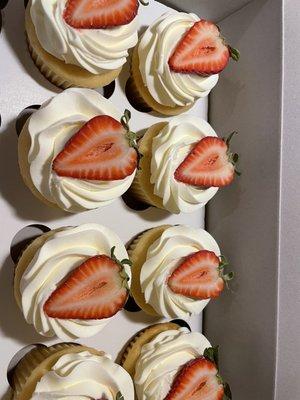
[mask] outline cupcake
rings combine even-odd
[[[218,27],[211,22],[205,20],[201,20],[194,14],[173,11],[163,15],[145,30],[133,52],[131,75],[128,93],[132,102],[147,110],[153,110],[164,115],[176,115],[186,111],[193,106],[197,99],[207,96],[211,89],[218,83],[218,75],[227,65],[230,57],[236,60],[240,57],[237,50],[230,47],[221,35]]]
[[[122,309],[127,300],[130,284],[131,273],[126,249],[118,236],[108,228],[97,224],[90,223],[74,227],[66,227],[50,231],[37,238],[26,247],[20,257],[15,267],[14,286],[14,293],[16,301],[27,323],[32,325],[39,334],[48,337],[56,336],[62,340],[71,340],[92,336],[98,333],[118,311]]]
[[[208,303],[210,299],[218,297],[224,288],[224,283],[233,278],[232,273],[225,274],[224,269],[228,264],[224,257],[220,255],[220,249],[213,237],[206,230],[180,225],[173,226],[163,225],[146,231],[139,235],[130,245],[128,251],[132,266],[132,278],[131,293],[138,306],[151,315],[169,318],[187,318],[195,314],[199,314]]]
[[[235,166],[238,160],[238,155],[230,153],[229,146],[231,135],[227,140],[218,138],[212,127],[205,121],[197,117],[185,115],[175,117],[168,122],[159,123],[150,127],[139,141],[138,150],[141,155],[140,166],[130,190],[132,196],[141,202],[163,209],[175,214],[182,212],[187,213],[192,212],[202,207],[215,195],[219,188],[230,184],[234,178]]]
[[[26,185],[30,188],[34,195],[49,206],[56,206],[66,211],[74,213],[97,208],[109,204],[123,194],[130,187],[135,175],[138,157],[135,148],[135,136],[128,128],[129,111],[124,116],[114,107],[112,103],[95,91],[88,89],[71,88],[57,95],[42,105],[40,109],[31,115],[21,132],[18,142],[18,154],[20,171]]]
[[[12,389],[12,400],[19,400],[58,399],[66,399],[68,398],[77,399],[134,400],[134,387],[130,375],[119,365],[113,362],[110,355],[92,348],[69,343],[61,343],[50,347],[42,345],[38,345],[21,359],[13,372],[11,383]]]
[[[71,86],[95,88],[107,85],[117,77],[126,61],[128,54],[128,50],[136,45],[138,39],[137,32],[139,26],[137,16],[139,0],[109,0],[98,2],[90,0],[30,0],[26,8],[25,25],[30,54],[36,65],[44,76],[55,85],[65,89]]]
[[[231,399],[231,394],[229,386],[220,376],[218,368],[218,347],[213,348],[205,337],[197,332],[191,332],[186,328],[180,328],[177,324],[166,323],[151,326],[138,334],[129,344],[124,352],[121,364],[129,372],[133,379],[135,387],[137,400],[172,400],[191,399],[196,400],[213,399],[218,400],[225,399]]]

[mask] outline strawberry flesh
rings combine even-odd
[[[125,178],[133,173],[137,166],[137,153],[135,149],[129,145],[125,129],[120,122],[109,116],[105,115],[101,115],[93,118],[83,125],[81,129],[69,140],[62,151],[54,159],[52,167],[56,174],[60,176],[75,178],[79,179],[109,181],[114,180],[120,180]]]
[[[74,28],[81,29],[102,29],[115,27],[129,24],[135,17],[137,15],[139,4],[138,0],[68,0],[66,4],[63,16],[66,23]]]
[[[220,260],[213,251],[201,250],[192,254],[185,258],[183,262],[176,268],[168,279],[167,283],[170,289],[175,293],[197,299],[206,299],[218,297],[224,288],[224,280],[219,272]]]
[[[170,391],[164,400],[222,400],[224,395],[224,389],[223,384],[219,382],[218,375],[218,369],[214,363],[202,356],[185,364],[181,370],[176,376]]]
[[[105,255],[99,255],[90,258],[74,270],[67,278],[50,296],[44,305],[44,311],[49,317],[63,319],[80,319],[84,320],[91,319],[101,319],[111,317],[124,307],[128,296],[127,279],[120,265],[109,257]]]
[[[231,53],[231,49],[224,41],[217,26],[210,21],[200,20],[193,25],[186,33],[180,41],[168,61],[170,69],[175,72],[194,74],[205,76],[219,73],[227,66]]]
[[[235,171],[235,167],[230,159],[229,149],[227,143],[221,138],[208,136],[203,138],[198,142],[176,170],[174,174],[175,180],[188,184],[201,187],[222,187],[230,184],[233,180]]]

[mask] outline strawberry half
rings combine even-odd
[[[222,379],[219,374],[216,362],[208,357],[212,354],[217,354],[218,348],[210,348],[205,350],[204,355],[185,364],[177,375],[169,392],[164,400],[216,400],[231,399],[231,394],[229,386]]]
[[[99,180],[103,181],[120,180],[125,178],[133,173],[137,167],[138,161],[138,156],[135,141],[135,134],[129,131],[128,124],[130,114],[127,109],[120,122],[109,116],[105,115],[96,116],[83,125],[81,129],[69,140],[62,151],[54,159],[52,167],[57,175],[74,178],[90,180]]]
[[[216,25],[209,21],[204,20],[200,20],[193,25],[186,33],[180,41],[168,61],[170,69],[175,72],[186,73],[192,73],[204,76],[220,73],[227,65],[230,57],[237,61],[239,58],[239,51],[227,45],[224,39],[220,34],[220,30]]]
[[[224,274],[224,268],[229,264],[223,256],[219,258],[214,252],[206,250],[201,250],[186,257],[182,263],[176,268],[168,279],[167,283],[170,289],[175,293],[197,299],[206,299],[218,297],[224,288],[224,282],[227,282],[233,278],[233,273]]]
[[[87,29],[92,29],[109,28],[124,25],[130,23],[135,17],[137,15],[139,4],[138,0],[68,0],[66,4],[63,16],[67,24],[74,28]]]
[[[84,320],[109,318],[123,308],[128,297],[128,277],[125,272],[123,265],[131,263],[126,259],[119,262],[113,254],[114,249],[113,247],[111,257],[100,255],[91,257],[74,270],[68,277],[50,296],[44,305],[44,311],[49,317],[63,319],[80,319]]]
[[[228,185],[233,181],[234,173],[240,174],[235,168],[239,158],[238,154],[230,152],[229,145],[231,139],[235,131],[226,140],[216,137],[212,137],[208,136],[203,138],[198,142],[176,170],[174,174],[175,179],[181,182],[192,185],[202,187],[222,187]]]

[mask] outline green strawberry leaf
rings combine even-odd
[[[218,369],[218,363],[219,359],[218,354],[219,346],[215,346],[215,347],[206,348],[204,351],[204,357],[214,363],[217,367]]]
[[[116,396],[116,400],[124,400],[124,397],[120,391],[119,391]]]

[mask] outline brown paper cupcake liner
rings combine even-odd
[[[135,374],[135,369],[136,363],[140,355],[142,347],[147,343],[151,341],[159,334],[165,331],[170,330],[176,330],[180,328],[180,326],[171,322],[166,323],[162,323],[151,326],[141,331],[137,334],[133,338],[126,347],[122,355],[120,365],[130,374],[133,379]]]
[[[148,249],[161,235],[171,225],[161,225],[163,226],[156,227],[143,232],[134,239],[129,245],[127,249],[132,265],[131,272],[132,270],[131,294],[138,306],[149,315],[154,316],[160,317],[154,309],[150,304],[146,303],[144,295],[141,288],[140,279],[140,275],[142,267],[146,259]]]

